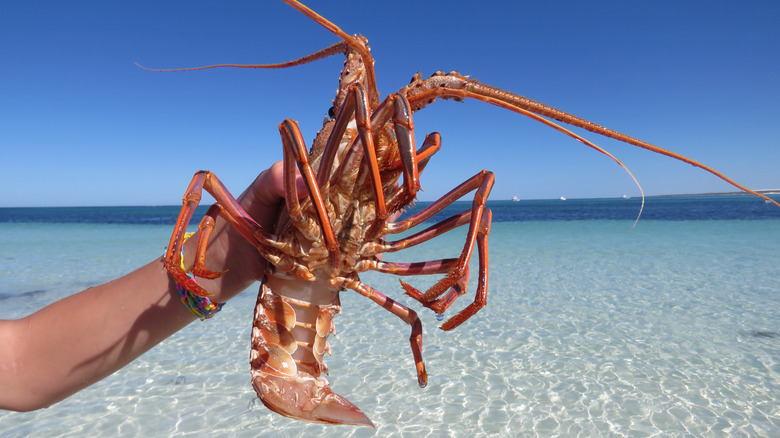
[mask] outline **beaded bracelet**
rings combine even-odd
[[[209,319],[221,310],[225,303],[214,303],[207,297],[202,297],[194,294],[183,285],[176,280],[176,288],[180,295],[182,302],[189,311],[201,320]],[[186,233],[182,242],[181,262],[181,269],[186,272],[189,277],[195,281],[194,275],[186,271],[184,264],[183,244],[195,233]]]

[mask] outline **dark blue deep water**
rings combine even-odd
[[[634,220],[639,215],[640,198],[626,199],[574,199],[563,201],[558,200],[488,201],[488,207],[493,211],[493,222],[608,220]],[[780,209],[756,197],[744,195],[733,196],[699,196],[647,198],[645,208],[640,219],[644,221],[661,220],[676,221],[780,219]],[[142,206],[138,207],[57,207],[35,208],[0,208],[0,223],[90,223],[129,224],[173,224],[180,210],[180,206]],[[430,221],[438,221],[470,208],[471,201],[457,201],[433,217]],[[419,202],[407,211],[411,214],[429,206],[431,202]],[[200,218],[209,206],[199,206],[194,218]]]

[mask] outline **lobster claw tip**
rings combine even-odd
[[[265,374],[253,378],[253,385],[259,397],[266,407],[278,414],[292,418],[316,423],[331,424],[344,424],[349,425],[375,427],[371,420],[355,405],[342,396],[333,392],[328,385],[326,379],[310,377],[288,377]]]
[[[405,292],[405,294],[417,299],[421,299],[423,294],[417,289],[402,280],[399,279],[401,285]]]

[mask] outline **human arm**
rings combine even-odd
[[[115,372],[195,319],[181,302],[174,283],[163,266],[160,258],[122,277],[64,298],[22,319],[0,321],[0,408],[23,411],[38,409],[59,401]],[[214,280],[198,279],[199,284],[214,295],[211,300],[224,303],[261,278],[267,263],[253,247],[223,221],[217,221],[217,227],[212,235],[206,259],[207,267],[216,271],[229,269],[223,277]],[[282,205],[282,166],[278,163],[259,176],[239,198],[242,207],[266,229],[271,229]],[[190,239],[184,247],[185,261],[191,266],[197,239]]]

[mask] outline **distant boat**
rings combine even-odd
[[[514,202],[518,202],[519,200],[520,199],[516,196],[513,196],[511,200]]]
[[[563,196],[562,195],[559,199],[562,201],[565,201],[567,198]]]
[[[624,195],[621,196],[622,199],[629,199],[629,196],[624,194]]]

